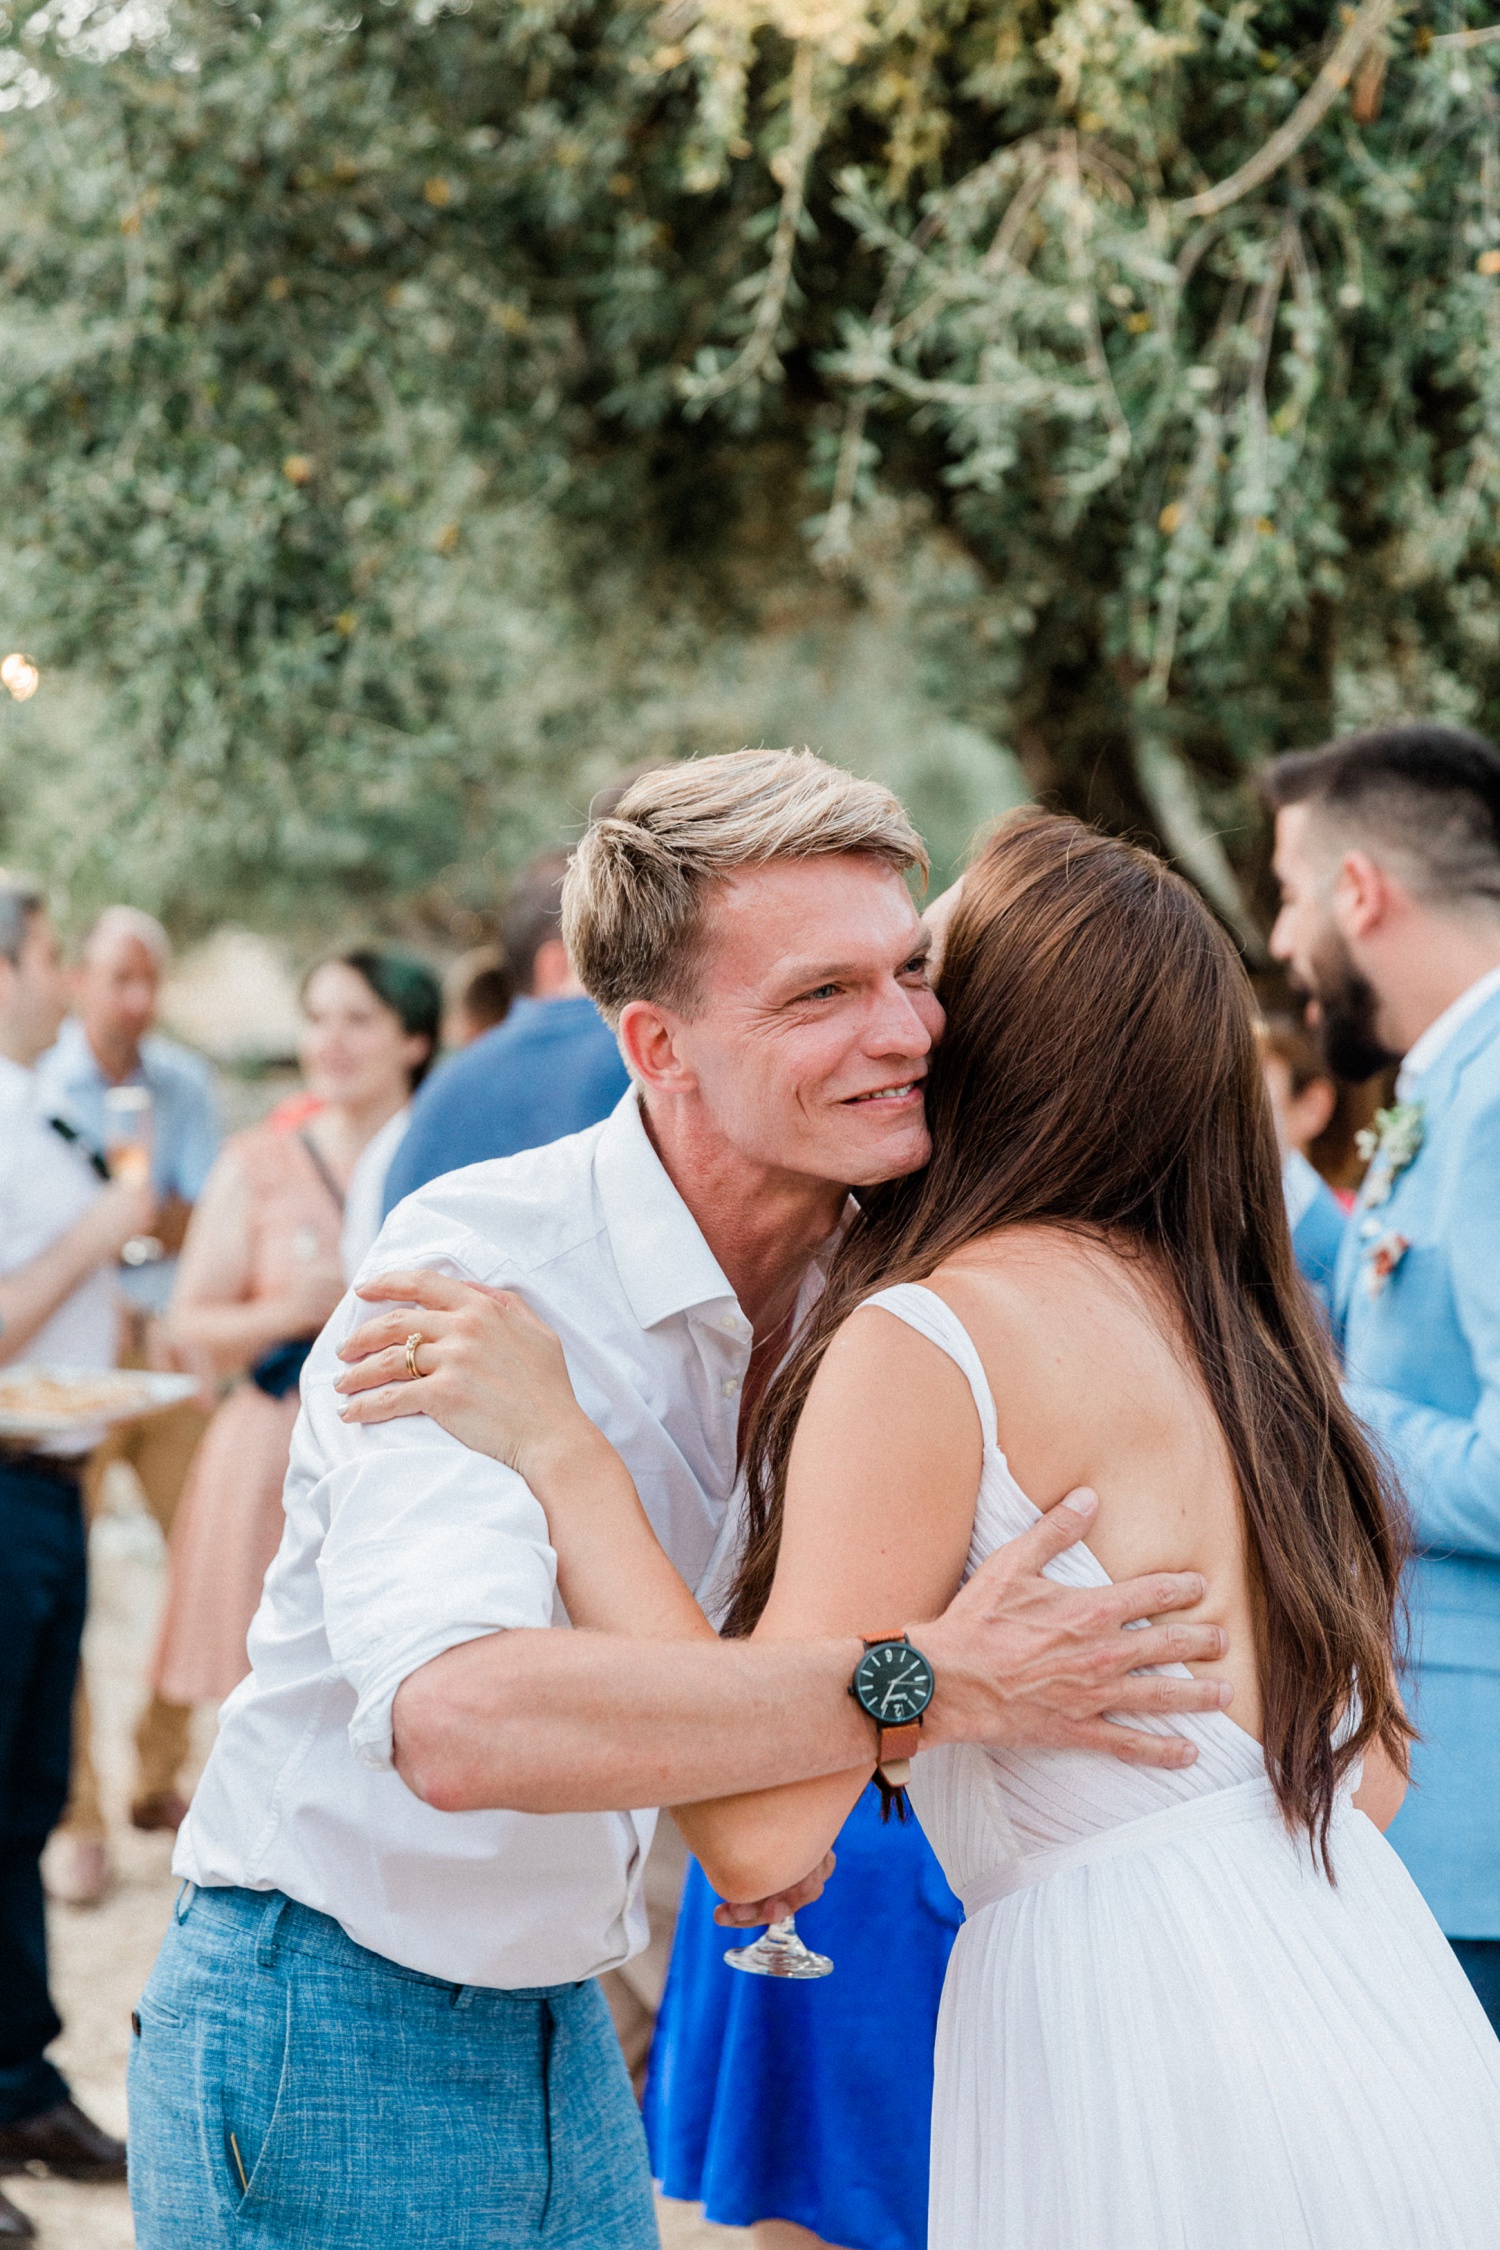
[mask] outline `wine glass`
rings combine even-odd
[[[150,1089],[137,1083],[108,1087],[104,1093],[105,1151],[111,1178],[134,1187],[150,1183],[153,1129],[153,1099]],[[164,1251],[160,1239],[150,1234],[129,1237],[120,1250],[121,1263],[135,1269],[161,1260]]]
[[[131,1186],[144,1186],[150,1178],[152,1143],[152,1094],[146,1086],[128,1084],[106,1088],[104,1097],[105,1151],[112,1177]]]
[[[748,1946],[725,1950],[724,1961],[733,1968],[750,1974],[795,1979],[821,1978],[832,1973],[834,1966],[831,1958],[808,1949],[796,1930],[795,1915],[788,1915],[769,1926],[760,1938]]]

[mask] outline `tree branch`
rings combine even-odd
[[[1291,157],[1322,120],[1340,93],[1345,89],[1366,50],[1383,34],[1400,0],[1365,0],[1347,26],[1310,89],[1279,129],[1250,160],[1214,187],[1169,205],[1173,218],[1210,218],[1261,186]]]
[[[1431,40],[1429,51],[1468,49],[1490,44],[1500,39],[1500,25],[1493,25],[1437,36]]]
[[[773,167],[784,188],[766,278],[747,340],[733,362],[706,378],[684,373],[680,389],[690,402],[700,405],[720,398],[762,372],[773,353],[789,286],[799,226],[804,208],[808,168],[823,127],[812,104],[816,51],[810,39],[797,45],[792,71],[789,140]]]

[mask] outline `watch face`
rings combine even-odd
[[[934,1692],[934,1673],[926,1658],[904,1640],[878,1643],[866,1652],[857,1666],[853,1683],[856,1700],[864,1711],[882,1727],[895,1727],[914,1722],[928,1707]]]

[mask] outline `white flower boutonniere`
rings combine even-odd
[[[1376,1113],[1373,1129],[1363,1129],[1357,1136],[1358,1151],[1371,1167],[1360,1201],[1367,1210],[1387,1202],[1398,1177],[1412,1162],[1422,1146],[1424,1135],[1424,1105],[1420,1102],[1402,1102]]]
[[[1396,1269],[1410,1247],[1409,1240],[1398,1232],[1390,1232],[1375,1243],[1365,1262],[1364,1273],[1366,1291],[1371,1298],[1376,1298],[1384,1291]]]

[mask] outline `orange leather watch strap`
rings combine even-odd
[[[915,1720],[897,1727],[882,1727],[877,1730],[877,1762],[883,1766],[894,1760],[909,1760],[917,1754],[921,1739],[921,1721]]]

